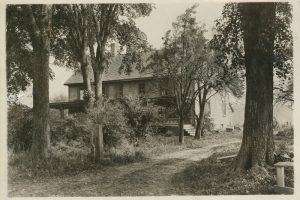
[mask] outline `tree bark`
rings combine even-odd
[[[274,31],[273,29],[275,21],[275,3],[243,3],[239,5],[242,17],[243,29],[243,36],[245,52],[246,82],[247,83],[246,90],[245,116],[243,137],[241,147],[237,157],[233,165],[233,170],[238,171],[250,169],[252,168],[263,167],[267,164],[273,164],[274,159],[273,120],[273,64],[274,56],[273,52],[274,46]]]
[[[50,144],[50,140],[49,133],[50,129],[49,124],[49,66],[50,44],[50,38],[51,24],[52,12],[51,5],[40,5],[40,12],[38,17],[35,17],[31,5],[25,5],[26,13],[28,16],[29,29],[28,29],[33,48],[35,63],[34,67],[33,82],[33,131],[31,151],[32,158],[35,160],[45,159],[49,156],[48,152]]]
[[[91,108],[93,104],[93,93],[91,85],[90,75],[89,71],[88,54],[88,49],[87,38],[85,38],[85,41],[83,41],[83,46],[81,54],[81,59],[80,63],[81,67],[81,71],[83,79],[84,89],[86,93],[84,96],[85,101],[88,103],[88,108]],[[88,37],[85,35],[84,35],[84,37]]]
[[[181,114],[179,117],[178,128],[179,126],[179,143],[182,144],[184,143],[184,122],[183,117]]]
[[[206,100],[208,91],[205,87],[203,90],[203,95],[201,98],[201,92],[199,92],[199,116],[196,116],[197,121],[195,122],[197,123],[196,126],[195,139],[200,139],[203,134],[203,124],[204,126],[203,122],[205,106],[207,99]]]
[[[102,74],[104,74],[94,70],[94,74],[95,86],[95,100],[98,101],[100,100],[101,102],[102,96]]]

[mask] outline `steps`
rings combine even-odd
[[[194,136],[195,136],[195,131],[196,131],[194,127],[190,124],[184,124],[184,131],[188,133],[189,135]]]

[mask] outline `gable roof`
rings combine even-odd
[[[120,73],[119,70],[122,63],[122,58],[123,60],[124,55],[118,55],[113,58],[111,63],[107,70],[106,68],[105,70],[102,79],[103,82],[118,81],[125,81],[143,79],[148,78],[152,78],[153,74],[148,71],[140,73],[135,67],[132,67],[132,71],[131,72],[127,74],[123,72]],[[81,72],[76,72],[63,84],[65,85],[82,84],[83,80]],[[92,70],[90,68],[89,72],[90,78],[92,83],[94,83],[94,79]]]

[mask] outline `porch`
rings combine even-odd
[[[69,115],[70,114],[78,112],[82,112],[84,111],[85,101],[80,100],[78,101],[62,102],[50,103],[49,106],[50,109],[56,109],[60,111],[60,114],[61,118],[65,118],[66,112],[65,114],[65,110],[68,110]]]

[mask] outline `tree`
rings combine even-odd
[[[145,52],[148,48],[146,37],[147,36],[136,27],[134,20],[139,17],[148,16],[152,10],[152,4],[92,4],[89,6],[91,17],[91,22],[89,25],[89,46],[92,68],[93,68],[95,85],[95,97],[98,101],[102,96],[102,76],[105,68],[109,67],[110,61],[113,55],[105,50],[110,41],[111,43],[118,42],[122,46],[127,46],[127,51],[122,64],[121,68],[125,69],[130,73],[130,68],[134,63],[138,66],[142,63],[141,60],[142,52]]]
[[[198,93],[203,88],[203,84],[197,88],[195,87],[196,81],[200,79],[202,75],[201,73],[205,68],[205,48],[206,40],[203,35],[205,31],[204,26],[198,25],[194,16],[196,5],[194,6],[186,10],[184,14],[178,17],[176,22],[172,23],[173,30],[168,31],[163,39],[164,41],[164,46],[161,50],[156,52],[152,57],[152,61],[151,65],[154,72],[158,79],[164,81],[165,83],[160,85],[165,85],[164,89],[166,89],[168,93],[175,97],[175,102],[174,102],[179,119],[178,125],[179,127],[179,143],[184,143],[184,128],[183,130],[184,119],[191,110],[193,104]]]
[[[26,18],[24,25],[28,34],[30,39],[30,43],[32,47],[33,59],[33,128],[33,137],[31,150],[31,154],[34,159],[44,159],[48,157],[48,148],[50,143],[49,134],[49,67],[50,45],[51,24],[52,18],[52,5],[23,5],[18,7],[23,10],[23,12]]]
[[[18,102],[18,96],[20,92],[25,91],[28,86],[32,83],[34,69],[33,68],[34,64],[33,51],[31,44],[31,40],[28,33],[27,28],[26,29],[27,24],[23,9],[19,6],[11,5],[7,5],[6,12],[6,68],[7,84],[8,102],[14,104]],[[50,79],[54,78],[53,72],[49,68],[49,75]]]
[[[87,102],[91,105],[93,100],[92,88],[90,78],[89,62],[88,53],[89,48],[88,45],[88,29],[89,21],[91,18],[87,5],[83,4],[69,4],[67,5],[56,5],[56,9],[53,18],[53,31],[56,36],[53,42],[52,49],[53,55],[55,56],[55,60],[57,64],[65,66],[78,70],[78,67],[81,72],[83,79],[85,93],[84,97]]]
[[[102,76],[105,68],[109,67],[111,59],[114,55],[106,51],[106,48],[110,42],[118,42],[123,46],[127,46],[128,50],[122,62],[122,67],[127,66],[128,70],[132,64],[140,63],[140,59],[137,61],[127,58],[131,58],[129,47],[132,46],[136,47],[134,56],[141,57],[140,51],[147,50],[142,47],[147,47],[146,37],[135,25],[134,18],[140,17],[149,15],[152,10],[152,6],[149,4],[90,4],[89,7],[90,20],[88,33],[89,37],[88,45],[90,52],[91,64],[93,71],[95,87],[95,100],[98,101],[95,105],[101,105],[102,93]],[[96,156],[94,160],[98,161],[98,157]],[[96,155],[100,154],[96,150]],[[127,62],[129,61],[135,61],[133,62]]]
[[[227,73],[243,75],[245,66],[246,84],[246,93],[245,116],[243,138],[240,150],[232,168],[233,171],[238,171],[265,167],[268,164],[273,164],[274,158],[274,143],[272,126],[273,122],[273,67],[278,77],[283,78],[291,71],[292,65],[291,59],[293,54],[290,48],[292,45],[292,38],[290,30],[291,16],[290,12],[292,7],[287,3],[233,3],[225,5],[223,12],[223,18],[217,21],[217,33],[214,37],[212,45],[224,53],[218,58],[219,62],[224,64]]]
[[[224,70],[221,66],[216,63],[216,55],[219,53],[209,48],[209,42],[206,46],[205,60],[205,64],[199,71],[199,75],[196,81],[197,87],[199,91],[198,92],[197,97],[195,103],[198,103],[199,113],[195,112],[196,124],[195,138],[198,139],[203,136],[204,124],[205,107],[207,103],[215,94],[219,93],[223,95],[226,94],[231,94],[236,97],[241,97],[243,88],[243,84],[241,79],[236,76],[226,74]]]
[[[28,34],[24,28],[25,27],[25,23],[22,12],[16,6],[8,5],[6,9],[6,60],[7,68],[6,66],[7,87],[8,99],[9,103],[15,103],[18,99],[18,95],[21,91],[25,91],[27,86],[31,84],[33,76],[33,60],[32,49],[29,48],[30,39]]]

